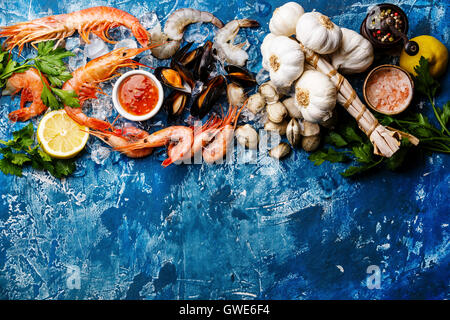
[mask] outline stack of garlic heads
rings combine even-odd
[[[351,74],[364,72],[372,64],[374,57],[374,52],[372,44],[365,38],[355,31],[345,28],[341,28],[343,36],[339,49],[331,55],[331,64],[343,74]]]
[[[306,70],[295,84],[295,104],[299,107],[303,117],[307,121],[315,123],[328,120],[332,116],[332,112],[335,106],[337,97],[337,91],[335,86],[329,78],[321,72],[313,70]]]
[[[288,2],[280,7],[276,8],[271,19],[270,18],[269,26],[270,32],[275,35],[279,35],[290,36],[296,34],[296,26],[299,19],[304,13],[303,7],[297,3],[293,2]]]
[[[296,31],[296,37],[303,45],[319,54],[329,54],[337,50],[340,45],[342,37],[342,32],[340,28],[330,20],[330,18],[318,12],[309,12],[302,15],[297,22]]]
[[[277,36],[270,33],[265,38],[261,46],[261,51],[263,59],[262,65],[265,70],[269,71],[271,80],[274,85],[279,88],[289,87],[302,74],[304,66],[304,54],[301,49],[300,44],[294,40],[286,36]]]

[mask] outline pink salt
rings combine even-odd
[[[396,68],[386,67],[377,70],[372,74],[367,83],[366,88],[366,95],[369,102],[377,109],[386,113],[395,113],[404,110],[409,104],[412,98],[412,88],[411,83],[407,75],[402,71]]]

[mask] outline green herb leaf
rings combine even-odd
[[[430,97],[434,97],[440,85],[431,75],[429,71],[429,61],[422,56],[419,61],[419,65],[414,68],[418,76],[414,77],[415,83],[415,87],[418,91],[426,96]]]
[[[65,90],[54,88],[52,88],[52,90],[62,102],[63,104],[71,107],[76,108],[80,107],[80,104],[76,92],[72,90]]]
[[[11,175],[22,176],[22,167],[19,165],[11,163],[8,159],[4,158],[3,158],[1,159],[0,160],[0,169],[4,174],[9,175],[7,174]]]
[[[348,160],[348,158],[344,153],[340,152],[337,151],[331,148],[327,148],[329,149],[323,149],[316,151],[309,155],[308,159],[312,161],[313,161],[316,166],[320,165],[325,161],[329,161],[334,163],[339,162],[344,162]]]
[[[333,131],[331,131],[325,138],[325,143],[327,143],[333,145],[337,147],[343,147],[347,145],[347,143],[343,137],[338,133]]]

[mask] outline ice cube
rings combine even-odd
[[[111,97],[107,95],[99,94],[97,99],[92,99],[91,102],[92,107],[91,116],[97,119],[104,120],[106,120],[110,115],[111,117],[112,113],[113,106]]]
[[[120,48],[124,47],[127,48],[133,48],[133,49],[137,48],[137,42],[135,40],[131,39],[125,39],[116,43],[114,47],[114,50]]]
[[[83,50],[79,48],[77,48],[71,51],[76,55],[74,56],[70,56],[68,60],[68,62],[69,70],[72,72],[82,66],[86,64],[86,57],[84,54]]]
[[[66,50],[72,51],[73,50],[80,47],[81,43],[80,42],[80,38],[78,37],[70,37],[65,40],[65,46]]]
[[[150,54],[149,54],[140,58],[139,63],[143,64],[144,65],[150,67],[156,67],[156,62],[154,57]],[[143,66],[142,66],[139,68],[143,68]]]
[[[92,150],[91,153],[91,159],[96,163],[100,165],[103,165],[110,155],[111,153],[111,149],[108,147],[103,146],[99,144],[95,144],[97,145],[94,145]]]
[[[206,27],[202,27],[202,25],[200,24],[196,24],[194,25],[193,25],[186,31],[184,35],[184,39],[186,42],[203,43],[209,36],[210,32]]]
[[[259,86],[260,85],[268,81],[270,76],[269,72],[262,68],[258,71],[258,72],[256,76],[256,80]]]
[[[89,44],[86,44],[85,48],[84,53],[87,58],[94,59],[103,55],[109,52],[109,50],[106,43],[95,35],[91,35]]]
[[[139,17],[139,20],[142,26],[147,30],[153,29],[159,22],[158,18],[155,12],[153,10],[152,12],[148,12]]]

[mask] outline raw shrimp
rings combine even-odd
[[[115,147],[116,150],[126,153],[131,151],[133,152],[140,149],[149,148],[160,147],[171,144],[171,153],[168,158],[163,161],[162,166],[166,167],[174,162],[184,158],[188,154],[190,155],[192,143],[193,143],[193,131],[191,128],[184,126],[171,126],[155,132],[148,136],[133,143],[131,143],[125,146]]]
[[[78,95],[81,107],[86,99],[97,98],[97,93],[103,93],[97,84],[118,76],[117,68],[128,67],[135,68],[138,64],[132,58],[151,47],[137,49],[125,48],[119,48],[90,61],[85,65],[79,68],[72,73],[72,77],[61,87],[65,90],[74,90]],[[92,129],[105,130],[112,128],[108,122],[86,116],[80,108],[73,108],[65,106],[66,113],[75,121]]]
[[[139,129],[135,127],[126,127],[119,130],[114,130],[114,132],[110,132],[93,130],[89,131],[90,134],[95,136],[103,141],[107,144],[114,148],[125,147],[133,143],[137,140],[145,138],[149,135],[146,131]],[[131,158],[142,158],[147,156],[151,154],[154,148],[144,148],[140,149],[122,151],[125,155]]]
[[[138,19],[126,12],[112,7],[100,6],[86,9],[66,14],[55,15],[24,22],[9,26],[0,27],[0,37],[7,37],[4,43],[9,51],[17,46],[21,50],[26,43],[35,44],[42,41],[55,40],[59,42],[63,39],[72,35],[77,31],[82,39],[89,44],[89,34],[93,33],[105,41],[111,43],[115,43],[109,37],[108,30],[120,26],[124,26],[130,29],[137,40],[143,47],[149,46],[149,35]]]
[[[242,49],[245,43],[235,45],[233,42],[240,28],[245,27],[259,27],[259,23],[257,21],[248,19],[241,19],[237,20],[233,20],[226,24],[224,27],[217,31],[214,41],[214,47],[217,51],[218,58],[231,64],[240,66],[244,66],[248,59],[248,55],[246,51]]]
[[[43,84],[39,73],[35,68],[31,68],[22,73],[15,73],[7,81],[5,89],[1,92],[3,96],[9,94],[13,95],[22,90],[20,105],[20,109],[10,112],[8,116],[11,121],[26,121],[33,117],[41,114],[48,109],[41,99],[41,95],[43,88]],[[29,107],[25,107],[26,102],[32,102]],[[41,78],[47,83],[46,79],[43,77]]]
[[[152,54],[159,59],[167,59],[174,55],[178,49],[182,40],[185,28],[192,23],[211,23],[219,28],[223,28],[223,23],[211,13],[188,8],[184,8],[174,11],[167,20],[164,28],[164,32],[162,32],[160,24],[151,31],[152,39],[153,41],[164,44],[152,50]]]
[[[230,107],[228,114],[222,122],[220,127],[220,131],[215,136],[213,141],[203,149],[202,155],[205,162],[210,163],[218,162],[222,161],[227,152],[229,147],[233,140],[234,133],[237,123],[238,118],[244,106],[240,108],[240,110],[236,107]]]
[[[213,117],[208,121],[200,128],[191,127],[193,130],[194,138],[191,149],[191,152],[187,154],[179,160],[186,160],[191,158],[202,152],[203,148],[220,132],[219,128],[222,122],[221,118]],[[175,157],[172,155],[174,144],[170,144],[168,147],[168,153],[169,157]]]

